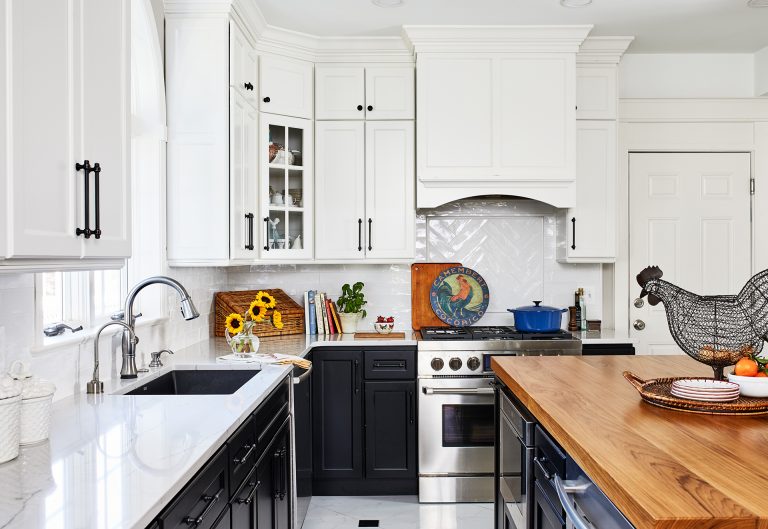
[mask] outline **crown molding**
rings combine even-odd
[[[407,25],[403,27],[403,38],[415,53],[431,52],[577,52],[592,28],[592,25],[539,25],[521,26],[501,25],[469,26],[465,25],[443,26]]]
[[[620,62],[621,58],[634,39],[634,36],[609,36],[605,37],[587,37],[581,45],[578,53],[576,57],[577,64],[609,64],[616,65]]]

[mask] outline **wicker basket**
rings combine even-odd
[[[278,330],[271,324],[272,309],[268,310],[266,321],[254,323],[253,331],[257,336],[262,337],[301,334],[305,334],[304,319],[304,309],[280,289],[261,289],[274,297],[277,303],[276,309],[282,314],[283,330]],[[220,292],[215,295],[215,320],[214,335],[218,337],[224,337],[226,317],[232,313],[244,314],[256,296],[258,290]]]

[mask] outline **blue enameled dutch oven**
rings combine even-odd
[[[541,301],[534,301],[534,305],[530,306],[519,307],[515,309],[507,309],[514,314],[515,327],[518,331],[523,332],[541,333],[557,331],[561,329],[562,314],[568,310],[545,306],[540,306]]]

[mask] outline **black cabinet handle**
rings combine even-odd
[[[415,420],[414,400],[414,396],[413,391],[409,391],[408,396],[408,404],[410,416],[410,423],[413,424]]]
[[[93,165],[94,179],[95,207],[95,229],[93,233],[96,239],[100,239],[102,232],[100,225],[100,189],[99,184],[100,180],[99,178],[101,170],[100,164],[98,162]]]
[[[363,223],[362,219],[358,219],[358,251],[362,251],[362,223]]]
[[[264,103],[269,103],[271,101],[270,97],[264,97],[263,100]]]
[[[370,217],[368,220],[368,251],[372,250],[372,220]]]
[[[541,457],[534,457],[534,461],[542,472],[544,476],[548,481],[553,479],[553,474],[548,471],[544,466],[547,462],[547,458],[543,456]]]
[[[280,450],[276,450],[272,455],[272,469],[273,489],[272,494],[274,499],[279,499],[282,491],[282,475],[280,462],[281,454]]]
[[[206,506],[202,513],[197,517],[186,516],[183,521],[186,525],[197,526],[201,524],[217,502],[219,498],[224,492],[224,488],[221,488],[216,494],[212,496],[208,495],[201,496],[203,501],[207,502]]]
[[[265,242],[265,246],[262,248],[266,251],[269,251],[269,219],[270,218],[266,217],[262,220],[264,220],[265,226],[265,235],[266,233]]]
[[[246,90],[253,91],[254,87],[252,83],[248,82],[246,83],[244,83],[244,87]]]
[[[576,249],[576,220],[574,216],[571,220],[572,224],[572,242],[571,249],[574,250]]]
[[[286,448],[282,448],[280,452],[280,460],[279,458],[281,473],[281,487],[279,500],[284,500],[287,495],[287,490],[288,480],[287,475],[288,471],[287,452]]]
[[[233,459],[233,463],[235,463],[235,465],[239,465],[245,462],[252,454],[256,447],[256,443],[251,444],[247,444],[242,447],[247,450],[245,454],[242,458],[237,457]]]
[[[249,505],[253,500],[254,496],[256,492],[259,488],[261,484],[261,480],[256,482],[251,482],[247,485],[253,488],[251,490],[246,498],[238,498],[234,501],[239,504],[244,504]]]
[[[363,106],[362,105],[358,105],[357,108],[358,111],[362,111],[363,110]]]
[[[368,105],[367,108],[368,111],[372,111],[373,110],[373,106],[372,105]]]
[[[90,174],[94,169],[90,164],[89,160],[84,160],[84,163],[75,163],[76,171],[84,170],[84,220],[85,228],[76,228],[76,236],[82,235],[88,240],[94,232],[90,228]]]
[[[359,360],[355,359],[354,362],[354,372],[353,370],[354,384],[355,387],[354,392],[355,394],[359,394],[360,389],[359,386]]]
[[[245,250],[254,250],[254,213],[249,213],[245,215],[246,223],[246,227],[248,234],[248,241],[245,245]]]

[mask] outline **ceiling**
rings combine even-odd
[[[270,25],[319,36],[400,36],[402,25],[411,24],[441,25],[456,24],[503,24],[518,25],[541,24],[594,24],[593,36],[636,36],[629,52],[634,53],[752,53],[768,45],[768,8],[748,8],[745,0],[593,0],[593,5],[582,8],[563,8],[557,0],[405,0],[401,7],[383,8],[373,5],[370,0],[255,0]]]

